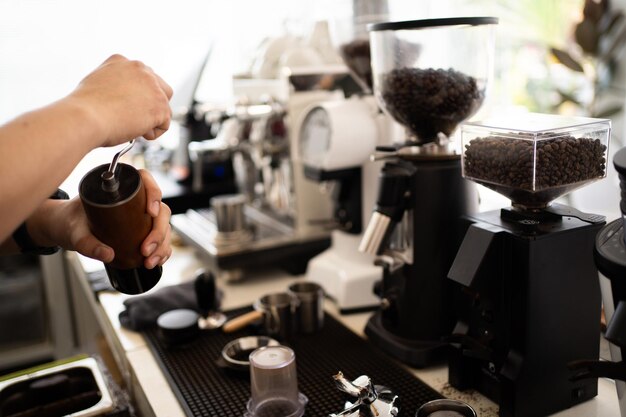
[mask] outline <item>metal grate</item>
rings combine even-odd
[[[291,345],[296,354],[299,390],[309,398],[305,415],[311,417],[321,417],[341,410],[345,401],[351,399],[336,389],[332,376],[341,370],[349,380],[364,374],[369,376],[375,384],[388,386],[399,395],[400,417],[413,417],[419,405],[442,396],[331,316],[326,314],[324,328],[316,334],[299,336]],[[216,360],[220,357],[222,348],[228,342],[242,336],[253,334],[254,328],[239,333],[225,334],[219,331],[206,332],[187,345],[170,348],[162,342],[155,328],[144,333],[150,346],[176,395],[188,416],[242,416],[250,394],[249,375],[226,371],[217,365]],[[233,316],[246,311],[241,309],[228,314]]]

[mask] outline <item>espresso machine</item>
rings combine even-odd
[[[286,123],[286,107],[277,101],[236,105],[230,118],[223,122],[217,138],[207,144],[203,144],[203,149],[213,153],[228,153],[233,161],[238,193],[212,197],[209,207],[188,210],[185,214],[172,216],[171,223],[174,229],[189,243],[196,247],[209,268],[219,276],[231,280],[240,280],[245,269],[271,264],[280,266],[294,274],[303,273],[310,258],[328,247],[330,243],[330,232],[323,227],[306,223],[305,219],[329,218],[329,213],[319,204],[310,206],[308,211],[296,211],[301,192],[294,182],[292,161],[290,157],[290,131]],[[195,153],[190,147],[190,156]]]
[[[216,60],[209,51],[198,67],[194,68],[188,80],[177,91],[171,102],[173,126],[178,126],[178,144],[174,150],[167,150],[155,143],[148,145],[146,141],[140,141],[135,147],[136,151],[138,145],[144,147],[139,151],[143,157],[145,166],[149,169],[162,190],[163,200],[170,208],[173,214],[184,213],[188,208],[203,207],[213,196],[237,192],[231,155],[220,151],[214,140],[220,125],[228,117],[227,108],[223,105],[215,103],[206,103],[199,100],[199,86],[211,60]]]
[[[622,213],[622,218],[613,221],[605,226],[597,235],[594,250],[594,258],[599,272],[600,286],[607,326],[604,336],[609,342],[611,361],[607,361],[588,358],[579,360],[568,364],[574,372],[573,380],[579,380],[602,377],[614,379],[616,387],[621,417],[626,417],[626,363],[624,359],[626,351],[626,237],[625,229],[626,223],[626,147],[616,153],[613,160],[614,165],[619,175],[621,194],[620,208]]]
[[[241,279],[245,270],[270,265],[280,267],[293,274],[304,274],[309,259],[330,246],[332,207],[331,196],[317,184],[306,180],[299,150],[299,138],[304,112],[316,103],[329,102],[343,98],[342,84],[349,76],[344,66],[329,65],[318,67],[299,67],[281,71],[276,79],[234,78],[233,87],[237,101],[227,112],[216,138],[206,143],[190,144],[190,156],[201,151],[217,155],[227,154],[232,159],[238,191],[237,196],[227,195],[212,197],[209,207],[189,210],[184,214],[172,216],[171,224],[184,240],[197,248],[211,270],[218,275],[230,280]]]
[[[579,358],[599,358],[601,299],[593,257],[594,239],[606,221],[603,216],[585,213],[552,201],[568,192],[604,177],[611,126],[609,120],[530,113],[464,124],[461,129],[463,147],[463,176],[502,194],[511,200],[511,207],[465,216],[462,222],[465,235],[447,276],[457,293],[458,319],[449,340],[453,346],[449,361],[449,383],[459,390],[475,389],[499,404],[501,417],[537,417],[554,413],[597,396],[597,378],[573,380],[567,364]]]
[[[383,280],[375,290],[381,300],[379,309],[368,321],[365,332],[371,342],[392,356],[412,366],[423,367],[443,359],[448,346],[441,338],[450,334],[454,325],[454,304],[451,298],[451,286],[446,277],[462,237],[457,227],[458,218],[478,210],[478,193],[476,187],[461,177],[461,157],[451,139],[457,125],[474,114],[484,101],[492,71],[496,17],[468,17],[380,23],[370,26],[371,57],[374,92],[380,106],[389,116],[406,128],[406,141],[393,146],[379,147],[376,159],[386,161],[379,175],[379,189],[373,214],[364,233],[359,250],[377,256],[375,263],[383,268]]]

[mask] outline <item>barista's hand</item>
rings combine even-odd
[[[146,190],[147,198],[147,211],[153,218],[153,228],[144,241],[141,246],[141,252],[146,258],[143,265],[150,270],[157,265],[163,265],[171,255],[172,250],[170,245],[171,231],[170,223],[171,211],[169,207],[161,201],[162,193],[152,176],[147,170],[139,170]]]
[[[41,246],[60,246],[68,250],[74,250],[88,257],[96,259],[106,263],[112,261],[115,255],[113,249],[98,240],[90,231],[88,227],[87,218],[80,199],[76,197],[68,201],[56,200],[47,200],[28,221],[28,229],[35,242]],[[171,255],[170,237],[171,229],[169,223],[171,212],[168,206],[161,202],[162,193],[150,173],[144,170],[139,171],[146,190],[147,202],[146,210],[153,218],[153,228],[141,245],[141,252],[146,258],[143,263],[146,268],[151,269],[158,265],[162,265]]]
[[[173,93],[171,87],[148,67],[139,61],[131,61],[120,55],[113,55],[80,82],[77,88],[64,100],[78,105],[89,112],[90,119],[98,130],[93,147],[116,145],[140,136],[150,140],[156,139],[169,128],[171,113],[169,101]]]

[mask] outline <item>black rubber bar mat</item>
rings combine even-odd
[[[399,397],[400,417],[413,417],[417,409],[424,403],[442,396],[327,313],[322,331],[315,334],[299,336],[289,346],[295,351],[299,391],[308,396],[305,417],[322,417],[341,411],[346,400],[355,400],[336,389],[332,376],[341,371],[350,381],[361,375],[368,375],[375,384],[390,387]],[[254,333],[254,327],[237,333],[225,334],[220,331],[203,331],[199,337],[185,345],[170,347],[163,343],[156,328],[143,332],[150,347],[166,376],[170,385],[188,416],[202,417],[213,416],[243,416],[250,393],[249,375],[226,370],[217,365],[216,360],[220,357],[223,346],[231,340]],[[229,317],[239,314],[246,310],[228,312]]]

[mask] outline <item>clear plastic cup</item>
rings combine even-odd
[[[247,411],[243,417],[301,417],[304,413],[306,404],[308,400],[304,395],[298,392],[295,354],[292,349],[285,346],[267,346],[255,350],[250,355],[251,397],[247,404]]]

